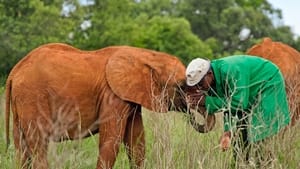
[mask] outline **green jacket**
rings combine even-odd
[[[225,131],[233,130],[237,120],[239,120],[236,115],[243,112],[244,116],[248,117],[248,140],[251,142],[255,142],[278,133],[280,129],[287,125],[290,121],[289,113],[284,81],[283,77],[278,67],[269,61],[259,57],[243,55],[239,55],[235,56],[231,56],[211,61],[211,65],[215,78],[215,86],[210,90],[210,95],[206,97],[205,105],[209,115],[221,111],[228,112],[229,116],[224,116],[224,127]]]

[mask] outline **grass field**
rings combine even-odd
[[[146,152],[145,169],[226,169],[230,168],[230,164],[232,153],[231,151],[223,152],[219,149],[218,144],[222,129],[222,121],[218,117],[217,125],[213,131],[207,134],[200,134],[194,131],[192,127],[187,124],[183,114],[173,112],[162,114],[145,111],[143,113],[144,124],[146,131]],[[86,139],[75,141],[67,141],[60,143],[50,143],[48,160],[52,169],[92,169],[96,167],[96,163],[98,152],[98,135]],[[268,145],[272,148],[272,153],[276,155],[272,165],[268,168],[281,169],[300,169],[300,125],[297,125],[283,136],[272,139]],[[0,123],[0,169],[11,169],[15,168],[14,149],[13,143],[9,147],[8,152],[5,152],[6,142],[5,144],[4,113],[4,98],[1,96]],[[125,169],[129,168],[128,160],[123,146],[121,149],[114,167],[116,169]],[[240,168],[252,168],[247,165]],[[12,130],[10,135],[12,137]]]

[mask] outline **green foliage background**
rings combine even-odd
[[[13,66],[31,50],[45,43],[56,42],[67,43],[84,50],[94,50],[112,45],[129,45],[151,49],[169,53],[177,56],[186,64],[195,57],[216,58],[237,53],[242,53],[263,37],[268,36],[275,40],[282,41],[300,50],[300,37],[295,37],[289,26],[283,25],[274,25],[272,20],[281,21],[281,11],[275,8],[266,0],[255,0],[251,1],[245,0],[164,0],[94,0],[92,5],[82,4],[82,0],[4,0],[0,0],[0,70],[1,82],[3,86],[6,77]],[[240,40],[239,33],[244,27],[252,31],[246,40]],[[82,28],[83,22],[90,22],[90,26]]]
[[[288,25],[274,25],[273,20],[280,22],[282,18],[280,10],[275,8],[266,0],[132,0],[94,0],[94,5],[82,5],[78,0],[0,0],[0,87],[0,93],[3,93],[5,80],[12,67],[31,50],[45,43],[58,42],[67,43],[83,50],[94,50],[112,45],[128,45],[146,48],[169,53],[179,57],[186,64],[195,57],[203,57],[212,59],[238,53],[243,53],[254,44],[260,41],[263,37],[268,36],[277,41],[281,41],[300,50],[300,38],[295,36]],[[217,146],[221,130],[217,127],[214,131],[204,136],[197,133],[187,124],[181,114],[169,114],[165,115],[146,112],[142,114],[145,121],[147,145],[145,168],[229,168],[231,152],[221,153]],[[95,168],[98,153],[95,149],[98,140],[97,135],[88,139],[73,142],[69,141],[58,144],[53,144],[49,153],[49,160],[52,168]],[[277,157],[274,168],[300,168],[300,146],[299,126],[295,126],[295,130],[290,131],[285,137],[275,139],[270,143],[274,147],[273,152]],[[0,168],[14,168],[14,149],[12,144],[6,154],[5,149],[4,132],[0,132]],[[123,148],[114,168],[128,168],[128,161]],[[251,30],[250,35],[244,40],[239,39],[239,34],[243,27]],[[3,96],[0,105],[0,123],[4,124],[3,105]],[[83,22],[91,22],[90,27],[82,28]],[[65,6],[75,10],[66,12]],[[4,131],[3,125],[0,125],[0,131]]]

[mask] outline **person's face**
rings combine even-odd
[[[207,91],[209,90],[212,85],[214,79],[212,71],[210,70],[203,78],[198,84],[200,87],[201,85],[201,89]]]

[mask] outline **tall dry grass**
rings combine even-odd
[[[231,166],[232,158],[232,151],[222,152],[219,148],[219,138],[222,132],[222,120],[219,115],[217,119],[217,125],[212,132],[205,134],[197,133],[187,122],[182,113],[169,112],[165,114],[153,113],[143,109],[143,116],[146,133],[146,152],[145,169],[183,169],[187,168],[192,169],[222,169],[235,168]],[[59,143],[51,143],[49,147],[48,160],[51,168],[56,169],[88,169],[96,167],[98,152],[98,134],[86,139],[74,141],[66,141]],[[300,122],[296,126],[286,131],[285,135],[282,135],[272,138],[267,145],[274,155],[273,163],[266,168],[279,169],[296,169],[300,168]],[[10,145],[8,151],[5,152],[6,142],[5,144],[4,115],[4,98],[1,96],[0,123],[0,151],[0,169],[10,169],[15,168],[14,149],[13,143]],[[124,147],[121,147],[114,169],[125,169],[129,168],[129,164]],[[250,165],[242,165],[238,168],[253,168]]]

